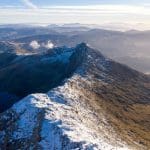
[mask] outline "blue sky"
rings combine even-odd
[[[54,23],[58,24],[69,23],[95,24],[99,25],[103,27],[126,29],[124,28],[137,29],[142,29],[140,30],[150,29],[150,0],[0,0],[0,24],[26,23],[49,24]]]
[[[84,5],[99,4],[128,4],[132,5],[136,4],[149,3],[149,0],[31,0],[32,2],[33,3],[38,6],[45,5]],[[9,5],[19,6],[23,5],[22,0],[2,0],[4,1],[0,1],[0,5],[2,6]]]

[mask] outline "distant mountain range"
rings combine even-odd
[[[41,26],[33,25],[35,26],[23,25],[9,25],[0,27],[0,38],[1,42],[9,44],[10,46],[7,45],[6,47],[11,47],[17,49],[14,51],[31,52],[35,52],[39,51],[48,50],[43,46],[43,42],[45,45],[50,40],[53,44],[53,45],[57,47],[61,47],[65,45],[72,47],[79,43],[83,42],[87,43],[92,47],[101,51],[104,55],[113,59],[121,63],[123,63],[139,71],[146,73],[150,73],[150,49],[149,51],[150,43],[149,41],[150,37],[150,31],[144,31],[130,30],[126,32],[114,31],[98,29],[93,29],[89,26],[85,26],[78,24],[69,25],[63,25],[59,26],[57,25]],[[30,45],[34,41],[41,45],[37,49],[33,49]],[[0,44],[0,49],[7,49],[2,45]]]
[[[121,150],[145,150],[150,149],[150,122],[149,118],[150,110],[150,77],[144,74],[134,70],[125,65],[122,65],[102,55],[99,50],[89,47],[86,43],[82,43],[73,48],[69,48],[65,47],[48,49],[47,51],[32,53],[25,55],[21,52],[13,53],[8,52],[2,53],[5,64],[1,62],[0,69],[0,91],[4,91],[20,97],[19,102],[15,103],[12,107],[0,114],[0,149],[23,149],[66,150],[80,149],[85,150],[110,150],[114,149]],[[34,39],[40,44],[43,40],[42,36],[34,36],[34,38],[27,38],[17,39],[16,43],[29,43]],[[46,38],[59,45],[59,38],[50,36]],[[110,37],[113,32],[104,32],[102,37]],[[69,40],[68,35],[66,39],[62,38],[63,44]],[[74,36],[74,39],[78,39],[79,36]],[[86,35],[91,34],[90,31]],[[25,96],[27,97],[20,99]],[[8,107],[12,105],[11,103]]]

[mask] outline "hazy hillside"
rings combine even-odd
[[[150,61],[150,49],[149,51],[150,43],[149,41],[150,37],[150,32],[148,31],[137,31],[133,30],[125,32],[113,31],[98,29],[91,29],[86,27],[80,26],[64,26],[50,25],[52,26],[44,27],[39,27],[37,26],[33,27],[27,26],[29,27],[16,27],[11,26],[0,28],[0,37],[2,40],[13,41],[12,43],[16,43],[19,48],[24,51],[25,50],[33,52],[41,51],[45,51],[46,50],[44,44],[45,44],[49,41],[53,43],[53,45],[58,47],[62,46],[67,45],[72,47],[79,43],[84,42],[88,43],[90,46],[101,51],[103,54],[115,60],[128,65],[133,68],[143,72],[146,73],[150,72],[150,65],[149,67]],[[36,49],[35,49],[29,45],[36,41],[39,44]]]

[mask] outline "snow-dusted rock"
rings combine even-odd
[[[65,150],[78,149],[90,149],[88,150],[96,149],[94,150],[105,149],[110,150],[118,148],[120,149],[129,149],[125,144],[119,144],[122,142],[118,140],[118,144],[113,145],[104,137],[104,133],[97,132],[97,129],[95,129],[95,126],[98,122],[94,113],[94,112],[84,106],[84,102],[78,102],[83,100],[79,98],[79,96],[74,89],[72,91],[67,83],[63,86],[58,88],[51,91],[47,94],[36,94],[30,95],[25,98],[16,104],[9,110],[7,114],[2,116],[0,121],[9,121],[10,113],[12,116],[10,117],[16,117],[15,121],[12,120],[11,127],[4,131],[0,131],[1,141],[1,148],[7,149],[19,149],[17,148],[26,149],[32,149],[36,148],[48,150],[52,150],[56,149],[60,150],[65,149]],[[103,132],[103,124],[107,125],[107,120],[101,115],[101,129]],[[6,142],[9,143],[8,147],[4,147]],[[5,137],[9,135],[9,140]],[[108,126],[109,130],[113,130]],[[15,128],[12,130],[12,126]]]

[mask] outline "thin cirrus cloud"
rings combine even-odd
[[[23,4],[29,8],[31,9],[12,7],[0,8],[0,23],[43,23],[47,24],[54,23],[76,23],[97,24],[103,24],[110,23],[114,25],[115,23],[117,24],[121,23],[122,24],[132,24],[132,26],[146,28],[150,28],[150,12],[149,5],[136,5],[138,6],[130,5],[119,5],[115,4],[111,5],[101,4],[101,5],[69,6],[44,6],[38,7],[34,4],[33,4],[31,0],[22,0]]]
[[[32,0],[21,0],[25,6],[27,6],[29,8],[33,9],[37,9],[37,6],[30,1]]]

